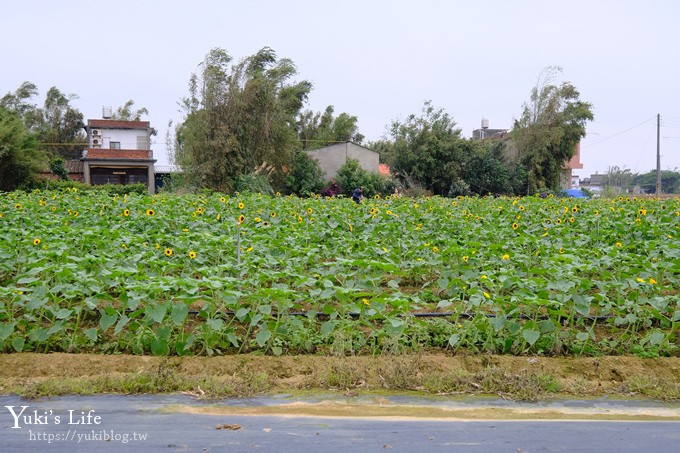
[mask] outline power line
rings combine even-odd
[[[582,146],[582,148],[585,148],[597,145],[603,142],[604,142],[621,135],[629,131],[645,124],[656,119],[656,117],[652,117],[652,118],[646,120],[636,125],[624,130],[620,132],[592,143],[587,144]]]

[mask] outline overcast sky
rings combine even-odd
[[[344,111],[358,117],[359,129],[370,141],[382,138],[390,121],[419,113],[425,99],[449,113],[468,138],[486,117],[492,128],[511,128],[544,67],[554,65],[564,68],[559,81],[570,81],[581,92],[581,100],[592,103],[595,117],[582,144],[582,177],[616,166],[643,173],[656,168],[656,114],[661,114],[661,169],[680,169],[680,2],[673,0],[573,0],[569,2],[541,0],[436,1],[432,0],[254,1],[178,1],[174,0],[62,1],[4,1],[0,11],[0,96],[17,88],[24,81],[34,82],[40,90],[40,105],[50,86],[80,98],[72,103],[89,119],[100,118],[102,106],[120,107],[129,99],[150,111],[147,118],[159,132],[153,148],[159,164],[167,163],[164,140],[168,122],[183,120],[177,102],[188,93],[188,80],[210,48],[221,47],[238,60],[268,45],[281,57],[291,58],[298,68],[297,80],[310,80],[314,86],[307,107],[318,112],[333,104],[336,115]]]

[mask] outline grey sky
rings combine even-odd
[[[448,111],[468,138],[484,116],[493,128],[510,128],[546,65],[562,66],[562,79],[576,85],[583,101],[592,102],[596,120],[587,127],[591,134],[582,142],[583,177],[615,165],[642,173],[656,168],[656,113],[662,114],[661,145],[662,169],[680,167],[680,62],[678,57],[680,2],[672,0],[627,1],[593,0],[551,1],[545,0],[421,1],[216,1],[120,0],[115,2],[23,0],[3,3],[0,13],[1,60],[0,95],[16,89],[24,80],[38,84],[42,97],[51,86],[80,97],[73,104],[88,118],[100,118],[102,106],[119,107],[129,99],[151,111],[147,118],[159,132],[153,147],[160,164],[166,163],[164,139],[168,120],[182,121],[177,102],[187,94],[187,81],[210,48],[221,47],[238,60],[268,45],[280,56],[292,59],[298,67],[298,80],[310,80],[314,85],[307,107],[317,112],[333,104],[337,115],[343,111],[358,117],[360,131],[371,141],[383,136],[390,121],[420,112],[424,99]]]

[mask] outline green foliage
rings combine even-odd
[[[435,109],[428,100],[424,105],[420,117],[413,114],[409,115],[404,122],[393,121],[390,128],[390,133],[393,140],[392,156],[389,162],[393,173],[407,189],[412,181],[437,195],[445,195],[449,193],[453,181],[461,177],[461,164],[477,144],[461,138],[461,131],[451,117],[442,109]]]
[[[309,196],[315,193],[320,193],[324,186],[324,174],[316,161],[308,155],[305,151],[299,150],[295,154],[292,164],[292,168],[287,176],[286,183],[286,192],[303,196]]]
[[[148,109],[144,107],[134,110],[131,109],[134,104],[134,100],[128,100],[125,104],[117,108],[113,113],[111,117],[114,120],[139,121],[143,115],[148,115],[149,113]]]
[[[256,193],[268,195],[273,195],[274,191],[269,181],[269,177],[265,174],[254,172],[238,175],[235,182],[235,191],[241,193]]]
[[[55,87],[51,87],[46,94],[43,106],[39,108],[32,99],[38,95],[37,86],[29,82],[24,82],[15,92],[6,94],[0,101],[0,105],[15,113],[20,117],[28,131],[35,135],[40,150],[46,155],[62,157],[67,160],[78,159],[82,150],[86,145],[86,138],[83,129],[84,123],[82,113],[70,105],[72,101],[79,97],[74,94],[65,95]]]
[[[299,145],[294,126],[296,117],[300,111],[311,89],[311,83],[305,81],[294,83],[288,81],[297,74],[294,63],[288,59],[278,59],[272,49],[266,47],[230,67],[231,57],[225,50],[217,48],[210,51],[202,64],[202,71],[199,75],[193,74],[190,81],[190,94],[183,102],[186,114],[185,120],[177,129],[177,149],[174,156],[193,186],[228,192],[234,190],[237,177],[251,172],[265,163],[274,169],[271,178],[273,187],[282,189],[285,184],[285,171],[293,159],[294,151]]]
[[[394,145],[392,141],[388,140],[378,140],[376,141],[372,141],[367,144],[367,148],[379,153],[379,157],[380,163],[386,164],[392,166],[395,158],[394,153]]]
[[[297,128],[298,136],[302,145],[302,149],[316,149],[337,142],[346,142],[348,141],[359,144],[363,141],[364,136],[358,132],[357,117],[343,112],[337,117],[333,117],[334,110],[333,106],[328,106],[323,114],[319,112],[315,113],[309,110],[303,112],[298,115],[297,124]]]
[[[49,163],[50,169],[53,175],[55,175],[61,180],[69,180],[68,173],[64,165],[64,159],[60,157],[56,157],[51,159]]]
[[[529,103],[524,105],[522,115],[515,123],[512,132],[512,138],[519,153],[520,162],[527,168],[527,194],[535,193],[545,188],[555,190],[560,190],[562,171],[575,153],[575,146],[586,133],[586,123],[593,120],[592,105],[579,100],[580,94],[574,86],[566,81],[557,86],[551,83],[556,73],[561,72],[561,68],[549,67],[542,73],[537,85],[532,89]]]
[[[26,129],[19,116],[3,107],[0,107],[0,191],[10,191],[17,188],[30,187],[35,181],[36,174],[42,167],[43,155],[37,148],[35,139]]]
[[[358,187],[363,186],[364,190],[363,192],[365,197],[369,197],[379,194],[389,194],[394,191],[395,183],[391,179],[382,177],[378,174],[366,171],[362,168],[357,160],[353,159],[348,159],[340,168],[335,178],[336,183],[342,188],[344,195],[351,196],[353,191]]]
[[[469,187],[471,192],[480,195],[496,194],[497,195],[511,195],[514,193],[512,181],[512,173],[510,169],[503,161],[503,142],[494,142],[485,148],[480,150],[478,154],[474,154],[466,163],[463,173],[463,178]],[[461,193],[451,193],[451,195],[469,195],[463,192]]]
[[[661,178],[661,187],[663,193],[677,194],[680,193],[680,172],[669,170],[661,170],[660,174]],[[633,175],[632,180],[632,185],[639,185],[645,193],[656,193],[656,183],[657,175],[656,170],[652,170],[646,173]]]
[[[275,355],[302,352],[338,355],[369,353],[391,354],[433,348],[475,353],[528,354],[633,354],[649,357],[678,355],[680,247],[668,237],[678,224],[679,199],[636,198],[578,200],[554,197],[366,198],[360,206],[342,198],[268,196],[243,192],[234,197],[216,193],[177,196],[137,194],[121,196],[72,184],[64,190],[5,193],[0,200],[0,351],[91,351],[165,355],[211,355],[253,351]],[[388,369],[390,385],[401,386],[409,367]],[[439,314],[435,319],[412,316],[414,312]],[[541,385],[548,389],[554,387],[548,378]]]
[[[123,185],[119,184],[89,185],[82,182],[70,180],[43,180],[31,185],[32,189],[48,190],[58,192],[68,192],[88,194],[95,193],[103,193],[113,195],[126,195],[134,194],[143,195],[147,194],[147,188],[145,184],[140,183]]]

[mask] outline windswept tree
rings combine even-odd
[[[224,49],[216,48],[211,50],[200,65],[200,72],[192,74],[189,84],[189,96],[182,101],[186,116],[177,129],[177,149],[175,154],[177,163],[182,166],[184,172],[195,185],[223,191],[232,191],[239,176],[252,173],[265,164],[271,169],[272,184],[278,188],[284,188],[286,174],[293,159],[295,149],[299,147],[295,126],[297,117],[307,99],[312,86],[308,81],[292,82],[291,79],[298,73],[294,64],[290,59],[278,59],[272,49],[265,47],[256,53],[231,66],[232,58]]]
[[[334,118],[334,107],[330,104],[323,113],[319,112],[315,113],[309,109],[303,112],[298,116],[297,123],[298,135],[302,145],[302,149],[314,149],[322,147],[335,142],[345,142],[350,141],[358,144],[362,143],[364,136],[358,132],[357,117],[348,114],[344,112]]]
[[[47,92],[42,107],[38,107],[34,100],[38,95],[38,88],[30,82],[24,82],[15,92],[6,94],[0,101],[1,106],[16,114],[23,122],[28,132],[34,134],[39,146],[48,156],[59,157],[69,160],[79,158],[86,144],[86,137],[84,131],[84,123],[82,113],[70,104],[79,97],[74,94],[65,94],[55,87],[51,87]]]
[[[111,119],[116,120],[139,121],[143,115],[147,115],[150,113],[146,107],[142,107],[137,109],[133,109],[134,101],[129,99],[125,104],[117,108],[115,112],[113,112]]]
[[[515,120],[511,136],[517,149],[520,161],[526,168],[528,175],[528,194],[544,189],[560,190],[562,172],[575,153],[575,146],[586,134],[586,123],[593,120],[592,105],[579,99],[580,93],[570,82],[564,82],[558,85],[552,83],[556,75],[562,72],[560,67],[548,67],[541,73],[537,85],[532,89],[529,102],[524,104],[521,117]]]

